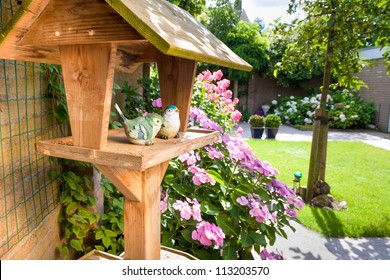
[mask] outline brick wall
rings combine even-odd
[[[359,76],[368,86],[367,90],[366,88],[361,89],[359,93],[366,102],[374,102],[377,111],[376,111],[373,122],[378,128],[380,130],[384,132],[389,132],[390,104],[390,76],[386,75],[386,69],[383,63],[383,59],[380,59],[377,66],[371,67],[365,67],[359,75]]]

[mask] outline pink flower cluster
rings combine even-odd
[[[286,198],[287,202],[285,205],[285,210],[287,215],[291,216],[292,218],[296,218],[296,211],[295,207],[302,209],[304,205],[303,201],[300,197],[295,194],[295,192],[284,183],[276,179],[273,179],[268,185],[269,188],[273,191],[279,194],[285,198]]]
[[[214,224],[204,221],[202,221],[196,225],[196,229],[192,233],[192,239],[198,241],[202,244],[206,246],[216,245],[219,246],[223,246],[224,242],[225,235],[220,227],[219,227]]]
[[[221,80],[223,75],[221,69],[213,73],[207,70],[198,75],[197,79],[199,83],[203,84],[206,90],[206,95],[208,99],[214,101],[216,106],[218,110],[224,113],[231,113],[232,120],[237,123],[241,119],[242,113],[235,109],[235,105],[240,101],[236,98],[232,99],[233,95],[230,89],[229,91],[230,81],[226,79]],[[213,83],[216,82],[216,84]]]
[[[255,219],[258,223],[262,223],[265,221],[270,221],[275,222],[277,213],[275,211],[271,214],[269,210],[267,205],[264,204],[261,200],[260,196],[256,194],[248,194],[247,197],[243,196],[237,198],[236,200],[239,204],[243,206],[247,206],[250,210],[249,211],[250,216],[255,218]],[[271,207],[272,209],[272,204]]]
[[[174,209],[180,211],[180,215],[183,219],[187,220],[191,220],[191,216],[194,220],[201,221],[202,221],[200,207],[200,205],[196,199],[192,200],[186,197],[186,201],[182,202],[184,201],[176,200],[176,201],[172,206]]]
[[[198,152],[190,151],[190,152],[180,155],[178,159],[183,163],[185,163],[189,166],[195,165],[198,160],[200,160],[200,157]]]
[[[191,107],[190,112],[191,125],[193,126],[197,126],[195,125],[198,124],[202,127],[206,129],[213,130],[221,132],[223,132],[223,130],[220,125],[210,120],[206,115],[203,110],[199,109],[195,107]]]
[[[225,134],[222,138],[223,143],[224,143],[228,150],[231,158],[248,172],[252,172],[256,171],[265,176],[274,176],[278,175],[278,171],[274,168],[272,166],[269,162],[259,160],[253,153],[250,147],[241,137],[241,132],[239,129],[237,134],[233,138],[229,135]]]
[[[194,175],[192,179],[194,184],[198,186],[205,183],[210,183],[211,185],[215,185],[216,182],[215,179],[210,176],[205,169],[197,167],[198,166],[190,166],[188,170],[190,170],[188,171],[194,174]]]
[[[210,176],[205,169],[196,166],[197,161],[201,159],[200,158],[199,153],[192,151],[182,155],[178,158],[182,163],[186,163],[189,166],[188,171],[194,175],[192,178],[193,183],[197,186],[200,186],[201,184],[208,183],[215,185],[216,182],[215,179]]]

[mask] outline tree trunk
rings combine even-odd
[[[313,191],[315,183],[319,180],[325,180],[328,132],[328,123],[329,113],[326,108],[327,98],[331,80],[331,70],[332,64],[331,57],[333,53],[332,40],[334,31],[331,29],[328,34],[328,40],[326,58],[324,69],[322,92],[320,102],[320,108],[316,110],[315,119],[313,130],[311,154],[310,158],[308,180],[305,200],[306,204],[310,202],[313,196]]]

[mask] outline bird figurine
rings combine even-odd
[[[180,120],[179,109],[174,105],[170,105],[165,108],[165,109],[163,113],[163,126],[161,130],[159,131],[157,136],[163,139],[178,138],[179,138]]]
[[[149,114],[144,117],[139,117],[132,119],[128,119],[123,113],[117,103],[114,106],[120,117],[119,121],[124,128],[126,136],[130,143],[149,146],[154,144],[154,139],[159,131],[161,130],[163,123],[163,117],[160,115],[155,113]]]

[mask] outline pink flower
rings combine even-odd
[[[232,118],[234,122],[239,122],[240,118],[241,120],[242,115],[240,111],[236,110],[233,112],[232,113]]]
[[[190,151],[190,152],[183,154],[178,158],[182,163],[186,163],[189,166],[195,165],[198,160],[200,160],[200,157],[198,152]]]
[[[244,196],[240,196],[242,197],[238,197],[236,200],[240,205],[244,206],[248,205],[248,201],[246,197]]]
[[[175,200],[177,201],[171,206],[176,210],[178,210],[180,211],[180,215],[183,219],[187,220],[191,219],[192,215],[192,210],[188,202],[184,202],[179,200]]]
[[[152,106],[158,108],[162,108],[162,102],[161,98],[159,98],[157,99],[152,102]]]
[[[217,149],[212,146],[206,146],[205,148],[206,152],[207,150],[211,159],[224,159],[224,155]]]
[[[222,78],[223,74],[224,73],[220,70],[219,70],[215,72],[214,71],[213,76],[214,80],[218,81]]]
[[[202,72],[203,76],[203,81],[208,82],[212,82],[213,80],[213,76],[209,70],[205,70],[207,71]]]
[[[200,221],[202,220],[201,216],[200,205],[196,199],[192,200],[188,198],[187,197],[185,202],[178,200],[172,205],[173,208],[180,211],[180,215],[183,219],[187,220],[191,220],[191,216],[194,220]]]
[[[192,239],[195,240],[199,241],[202,245],[209,246],[213,245],[223,246],[224,242],[225,235],[221,229],[221,228],[215,225],[205,221],[202,221],[196,225],[196,229],[192,233]]]
[[[160,202],[160,209],[161,213],[163,213],[167,211],[168,205],[168,190],[166,190],[165,195],[165,197],[163,193],[161,194],[162,196],[162,200]]]
[[[207,173],[205,169],[194,166],[192,166],[188,168],[189,172],[193,173],[194,175],[192,179],[194,184],[198,186],[200,186],[200,185],[208,182],[213,185],[215,185],[216,182],[214,178],[213,178]]]
[[[196,221],[201,221],[202,219],[201,214],[200,205],[196,199],[195,199],[191,202],[193,203],[192,208],[192,215],[193,219],[198,220]]]

